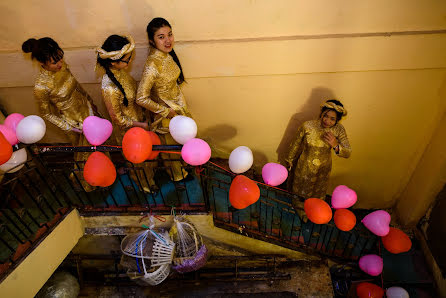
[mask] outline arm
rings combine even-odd
[[[43,118],[55,125],[64,131],[70,131],[74,128],[66,122],[63,118],[51,112],[51,103],[49,98],[50,90],[46,86],[42,86],[36,85],[34,89],[34,94],[38,102],[39,110]]]
[[[295,160],[302,151],[303,147],[303,139],[304,141],[305,132],[304,125],[301,125],[297,131],[296,137],[292,144],[291,143],[290,148],[288,156],[285,161],[288,165],[288,169],[292,169],[291,168]]]
[[[143,73],[141,80],[138,87],[136,98],[136,103],[141,106],[150,111],[157,114],[161,114],[164,118],[168,116],[170,112],[169,108],[159,104],[154,101],[150,99],[151,90],[158,73],[157,68],[153,62],[149,64],[146,64]]]
[[[337,155],[341,157],[347,158],[350,157],[351,153],[351,149],[347,135],[344,127],[341,124],[339,134],[337,140],[338,138],[338,147],[339,148],[335,149]]]
[[[121,130],[126,130],[134,126],[134,121],[126,116],[122,112],[122,108],[123,102],[122,104],[123,96],[120,91],[110,87],[105,87],[102,92],[103,97],[105,105],[111,118],[113,123],[115,123],[119,126]]]

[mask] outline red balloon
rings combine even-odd
[[[243,209],[254,203],[259,199],[260,195],[260,190],[258,186],[254,181],[243,175],[239,175],[234,178],[231,184],[229,192],[229,198],[231,205],[235,208],[239,209]]]
[[[11,144],[8,141],[0,131],[0,165],[4,164],[5,163],[11,158],[13,151]]]
[[[380,287],[374,284],[366,282],[361,282],[363,283],[358,284],[356,288],[356,292],[358,297],[361,298],[382,298],[384,295],[384,290]]]
[[[356,217],[353,212],[347,209],[337,209],[335,212],[334,216],[334,220],[336,227],[340,230],[345,231],[349,231],[353,229],[355,227],[356,223]]]
[[[111,161],[106,155],[101,152],[93,152],[88,158],[85,164],[83,174],[84,178],[90,185],[95,186],[107,187],[113,184],[116,178],[116,170],[114,165]]]
[[[155,133],[151,131],[147,131],[148,135],[149,134],[152,144],[153,145],[161,145],[161,141],[158,135]],[[154,159],[158,156],[160,152],[158,151],[152,151],[148,157],[147,159],[149,160],[153,160]]]
[[[411,240],[407,234],[406,234],[402,231],[396,228],[390,227],[390,229],[389,233],[385,236],[381,237],[384,247],[390,252],[394,254],[397,254],[409,251],[411,248],[412,244]]]
[[[123,139],[122,143],[122,147],[123,153],[127,160],[133,163],[139,163],[143,162],[147,160],[152,151],[152,143],[151,138],[147,131],[139,127],[133,127],[126,132]]]
[[[332,211],[329,205],[324,201],[320,199],[314,198],[310,198],[306,200],[305,199],[304,208],[304,209],[309,220],[317,224],[325,224],[329,222],[331,220],[332,216]]]

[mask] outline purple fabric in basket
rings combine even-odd
[[[208,251],[205,245],[202,245],[198,251],[193,259],[188,259],[183,261],[181,264],[172,266],[172,268],[176,271],[180,273],[185,273],[195,271],[199,269],[205,265],[206,264]]]

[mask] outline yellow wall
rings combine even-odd
[[[94,73],[94,49],[110,34],[132,33],[137,43],[136,56],[131,69],[132,76],[139,79],[147,52],[145,28],[151,17],[162,16],[171,21],[177,42],[176,49],[184,68],[187,82],[183,89],[199,128],[199,133],[217,149],[213,155],[227,156],[236,146],[247,145],[253,150],[257,167],[282,155],[298,125],[316,115],[321,101],[333,97],[341,99],[349,111],[349,116],[343,121],[353,147],[352,157],[347,160],[335,158],[331,186],[346,184],[358,191],[360,207],[391,207],[403,192],[445,110],[446,64],[444,57],[446,50],[446,2],[433,0],[357,1],[233,0],[229,1],[141,0],[124,1],[112,0],[68,0],[55,3],[49,0],[21,1],[2,3],[0,33],[0,103],[10,112],[37,113],[32,96],[32,87],[37,68],[20,50],[21,43],[29,37],[51,36],[64,48],[67,60],[74,74],[104,111],[100,96],[99,76]],[[45,141],[62,141],[65,137],[50,124]],[[389,34],[385,32],[404,32],[400,34]]]
[[[37,293],[77,243],[79,239],[83,236],[84,230],[82,221],[77,210],[73,210],[57,226],[18,266],[0,284],[0,297],[19,297],[21,298],[34,297]]]

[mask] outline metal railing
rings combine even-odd
[[[188,181],[171,182],[168,173],[171,169],[163,164],[164,161],[180,161],[180,159],[164,160],[160,157],[154,161],[145,162],[158,164],[155,168],[155,180],[158,191],[145,192],[142,185],[148,182],[141,165],[136,165],[126,161],[118,150],[107,150],[118,172],[115,183],[108,187],[87,189],[82,177],[82,170],[85,162],[73,160],[73,152],[43,152],[36,147],[29,147],[28,152],[30,157],[21,170],[11,174],[4,174],[0,185],[0,276],[9,270],[34,246],[73,208],[77,208],[83,215],[153,212],[159,214],[168,214],[173,206],[184,213],[193,213],[212,212],[215,226],[306,253],[346,260],[356,260],[362,255],[376,248],[376,237],[359,224],[351,232],[343,232],[337,229],[332,221],[325,225],[318,225],[302,219],[303,210],[295,210],[291,204],[292,194],[278,189],[258,184],[262,194],[256,203],[242,210],[237,210],[230,206],[228,195],[233,175],[209,163],[201,167],[183,166],[189,173]],[[92,148],[82,148],[82,151],[93,151],[99,147]],[[157,150],[176,149],[161,147]]]

